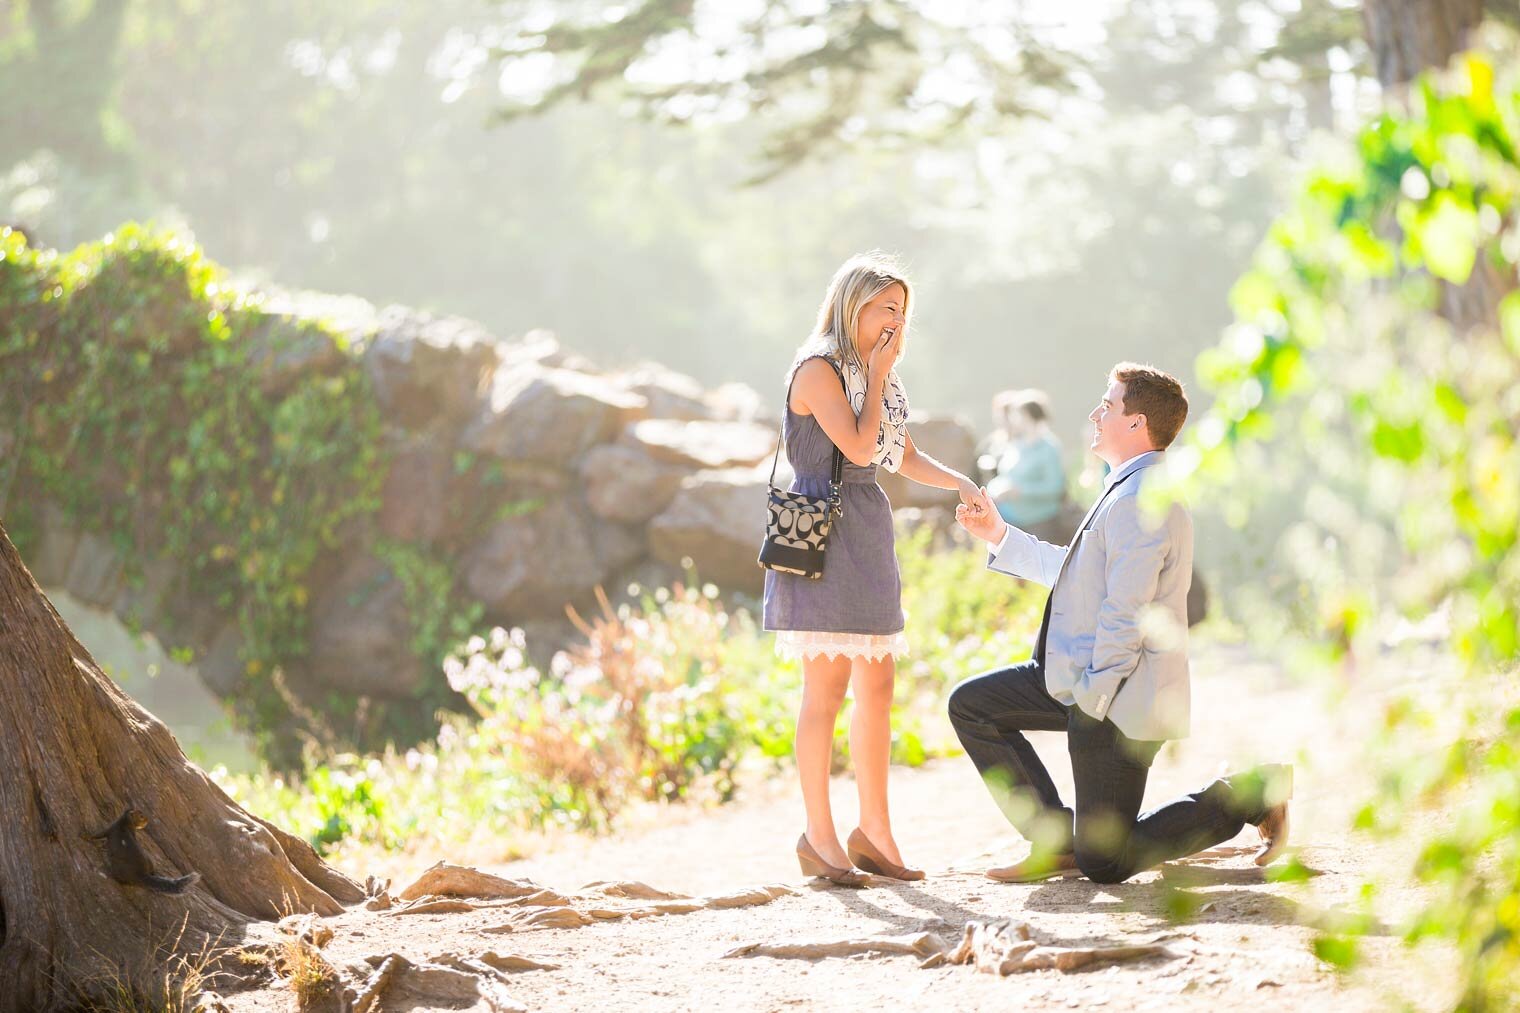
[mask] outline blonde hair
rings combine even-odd
[[[907,336],[912,304],[912,286],[895,258],[879,250],[853,256],[840,267],[831,281],[820,307],[814,329],[800,347],[787,373],[788,380],[799,365],[808,358],[821,355],[832,358],[841,363],[853,362],[863,373],[865,364],[860,357],[856,343],[859,316],[865,305],[892,284],[900,284],[904,290],[903,323],[903,342]]]

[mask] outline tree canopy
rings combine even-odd
[[[472,315],[503,336],[549,326],[571,347],[611,363],[634,356],[662,359],[709,382],[739,379],[771,391],[837,262],[860,248],[896,247],[914,266],[924,294],[921,333],[945,353],[914,355],[913,397],[922,410],[980,410],[999,384],[1049,386],[1059,427],[1075,431],[1091,391],[1078,378],[1142,339],[1171,364],[1185,363],[1226,318],[1221,292],[1276,203],[1269,174],[1323,116],[1328,90],[1280,61],[1262,64],[1282,19],[1235,0],[1189,15],[1166,2],[1112,7],[1074,33],[1059,11],[1023,26],[992,10],[978,20],[905,4],[765,5],[724,25],[733,46],[707,33],[710,5],[661,7],[663,20],[603,22],[603,5],[560,6],[577,16],[544,22],[539,6],[455,0],[419,7],[372,2],[319,8],[293,2],[207,8],[181,0],[135,0],[123,13],[113,58],[82,67],[59,55],[48,66],[29,2],[0,15],[7,72],[29,65],[53,120],[96,125],[110,158],[98,165],[65,139],[11,128],[30,114],[19,90],[0,89],[0,202],[45,245],[73,246],[133,218],[188,224],[212,258],[259,279]],[[628,62],[629,75],[602,74],[584,104],[562,89],[540,116],[521,116],[523,100],[596,48]],[[1094,365],[1020,357],[1007,376],[957,368],[962,357],[999,357],[1020,334],[1045,346],[1089,350]],[[635,53],[666,54],[666,69],[702,69],[691,53],[727,51],[724,73],[698,83],[644,80]],[[800,158],[809,124],[828,123],[814,159]],[[106,76],[85,98],[66,87],[74,74]],[[829,64],[852,30],[874,41]],[[104,18],[105,5],[68,4],[68,18]],[[627,118],[625,102],[651,111],[662,124]],[[645,32],[637,46],[598,26]],[[686,18],[701,35],[675,46]]]

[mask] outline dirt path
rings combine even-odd
[[[1076,1008],[1214,1010],[1247,1004],[1292,1010],[1435,1008],[1449,1002],[1454,983],[1443,954],[1408,950],[1389,933],[1369,939],[1364,970],[1340,976],[1312,955],[1313,923],[1353,905],[1368,874],[1403,861],[1398,845],[1373,844],[1348,836],[1349,813],[1364,796],[1359,747],[1376,706],[1327,708],[1318,691],[1289,685],[1275,667],[1254,661],[1241,649],[1212,647],[1195,660],[1194,738],[1164,748],[1151,776],[1148,804],[1199,787],[1222,770],[1257,760],[1287,758],[1299,765],[1293,819],[1299,860],[1317,874],[1305,884],[1269,883],[1248,857],[1254,831],[1207,855],[1107,887],[1077,880],[1030,886],[1001,885],[984,878],[981,870],[1022,855],[1025,846],[1002,820],[967,760],[955,759],[892,774],[897,837],[905,855],[930,873],[922,884],[881,883],[861,892],[819,887],[802,880],[790,851],[800,827],[800,805],[789,784],[773,784],[715,813],[688,813],[615,839],[559,841],[552,851],[488,870],[569,893],[595,881],[630,881],[691,895],[713,895],[781,883],[790,891],[761,906],[599,921],[572,928],[542,928],[505,920],[502,907],[453,914],[380,915],[356,911],[331,921],[338,934],[323,952],[339,966],[395,951],[420,961],[446,952],[516,954],[559,966],[503,976],[503,988],[519,1005],[531,1010],[1052,1009]],[[1072,972],[1050,969],[999,976],[967,966],[920,967],[921,955],[862,955],[814,960],[724,955],[747,944],[847,941],[930,932],[954,945],[968,922],[1025,922],[1037,943],[1066,948],[1152,944],[1165,949],[1160,955]],[[272,988],[228,997],[232,1010],[284,1010],[289,993]],[[1062,740],[1044,735],[1035,740],[1065,792],[1071,784]],[[602,893],[567,898],[573,908],[614,914],[635,902]],[[853,785],[841,778],[834,793],[841,831],[854,825]],[[1378,897],[1382,916],[1395,916],[1418,899],[1409,892],[1385,889]],[[401,1002],[381,1009],[469,1008]]]

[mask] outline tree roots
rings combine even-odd
[[[424,912],[432,914],[502,908],[509,911],[508,921],[481,931],[499,933],[542,928],[575,928],[601,921],[685,914],[701,910],[728,909],[762,905],[797,892],[790,887],[775,885],[751,888],[716,896],[694,897],[658,889],[639,882],[603,881],[588,884],[580,893],[567,895],[543,888],[529,880],[509,880],[472,869],[439,862],[397,895],[411,903],[387,912],[390,917]]]
[[[941,936],[927,931],[903,935],[795,943],[750,943],[729,951],[724,957],[770,956],[774,958],[811,960],[866,955],[908,954],[923,958],[920,967],[931,968],[947,964],[975,966],[978,971],[1003,975],[1050,969],[1068,972],[1096,965],[1157,957],[1169,958],[1177,956],[1160,943],[1169,936],[1154,937],[1125,945],[1078,947],[1044,945],[1034,939],[1028,926],[1008,919],[994,922],[971,922],[965,925],[960,943],[952,949]]]

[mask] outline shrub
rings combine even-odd
[[[800,663],[780,658],[748,609],[725,607],[712,587],[692,582],[646,593],[638,603],[613,608],[603,596],[597,615],[577,619],[586,642],[554,657],[545,671],[530,663],[522,631],[498,629],[471,638],[445,661],[445,674],[476,712],[475,720],[450,719],[434,745],[369,759],[345,755],[309,765],[304,784],[265,776],[235,777],[215,772],[222,785],[249,808],[303,831],[324,850],[345,841],[400,847],[419,831],[454,838],[551,826],[605,830],[629,803],[731,798],[736,774],[745,765],[776,769],[789,762],[802,680]],[[984,551],[960,547],[931,553],[926,533],[906,535],[900,544],[915,653],[901,668],[893,719],[893,762],[917,765],[954,747],[944,715],[944,696],[965,675],[1027,657],[1044,591],[983,570]],[[848,764],[847,714],[835,737],[837,766]]]
[[[264,736],[290,716],[271,678],[281,663],[304,652],[309,572],[342,524],[376,510],[381,477],[379,415],[367,379],[358,368],[299,371],[276,393],[262,386],[258,357],[307,343],[332,347],[340,364],[350,353],[343,336],[313,321],[293,321],[269,330],[257,296],[240,291],[184,237],[131,225],[65,255],[29,248],[19,233],[0,226],[0,420],[10,439],[0,471],[0,496],[23,536],[36,525],[25,513],[51,501],[81,527],[107,535],[122,556],[129,581],[141,582],[146,565],[163,556],[182,565],[176,589],[235,618],[245,641],[245,681],[233,698],[243,725]],[[171,645],[179,631],[163,630]]]
[[[1520,243],[1520,91],[1510,40],[1501,87],[1491,59],[1470,53],[1446,75],[1427,75],[1414,85],[1408,107],[1392,106],[1358,134],[1354,146],[1312,174],[1231,295],[1238,321],[1197,364],[1217,401],[1171,461],[1195,486],[1241,507],[1232,520],[1244,525],[1245,486],[1301,482],[1304,517],[1289,529],[1282,556],[1291,565],[1281,596],[1315,642],[1324,663],[1374,650],[1407,621],[1435,619],[1470,673],[1466,704],[1450,692],[1437,701],[1404,698],[1387,707],[1379,793],[1357,820],[1362,829],[1395,832],[1407,808],[1439,801],[1455,815],[1427,839],[1412,876],[1435,887],[1427,907],[1405,925],[1409,939],[1440,937],[1458,946],[1467,980],[1463,1009],[1508,1008],[1520,977],[1520,710],[1501,688],[1520,651],[1520,294],[1514,290]],[[1354,933],[1324,937],[1319,950],[1344,964],[1355,957]]]

